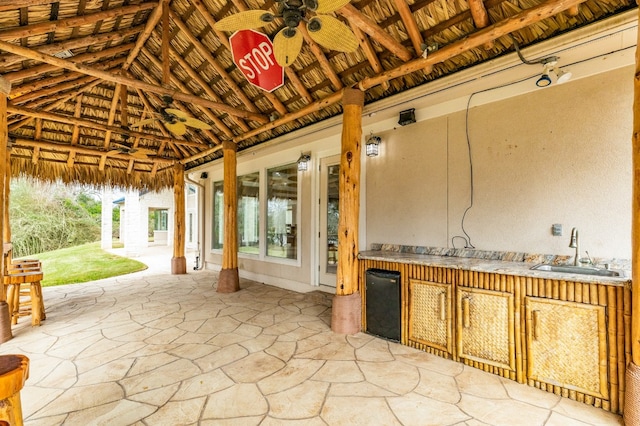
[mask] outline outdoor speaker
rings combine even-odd
[[[415,110],[414,108],[399,112],[400,113],[398,125],[399,123],[402,127],[403,126],[416,122],[415,115]]]
[[[202,172],[200,176],[201,179],[207,179],[208,177],[208,173],[206,172]]]

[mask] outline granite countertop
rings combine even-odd
[[[416,264],[428,266],[484,272],[529,277],[570,281],[588,283],[613,285],[630,287],[631,281],[631,271],[617,270],[621,275],[617,277],[613,277],[543,271],[529,269],[537,263],[523,262],[513,262],[509,261],[449,256],[409,253],[390,251],[371,250],[360,252],[359,258],[409,264]]]

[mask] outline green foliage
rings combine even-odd
[[[43,286],[52,286],[65,284],[86,282],[135,272],[146,269],[146,265],[138,261],[112,254],[100,249],[99,243],[91,243],[33,255],[41,261],[44,274]]]
[[[10,216],[14,257],[27,256],[35,253],[39,253],[96,241],[100,238],[100,203],[94,200],[90,202],[86,193],[82,192],[75,194],[68,188],[62,185],[49,185],[37,183],[23,179],[13,179],[11,185]]]

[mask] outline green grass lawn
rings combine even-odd
[[[100,248],[100,243],[96,242],[49,252],[32,255],[26,258],[40,259],[44,274],[43,286],[53,286],[65,284],[86,282],[140,271],[146,269],[146,265],[138,261],[108,253]]]

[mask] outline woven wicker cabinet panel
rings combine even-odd
[[[450,353],[452,352],[452,326],[451,285],[411,279],[410,283],[409,298],[409,340],[429,346]]]
[[[515,346],[514,311],[513,294],[473,288],[464,288],[458,287],[456,299],[457,305],[457,324],[456,328],[457,356],[510,370],[515,370]]]
[[[605,307],[601,306],[530,297],[525,300],[527,336],[527,378],[567,388],[608,400]]]

